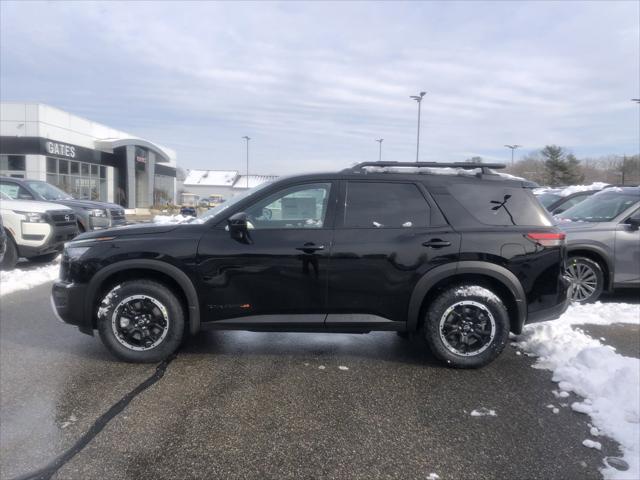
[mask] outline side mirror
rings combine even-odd
[[[640,229],[640,215],[633,215],[635,216],[629,218],[626,223],[630,226],[631,229],[635,231],[636,230]]]
[[[249,227],[250,223],[248,219],[248,215],[244,212],[238,212],[230,217],[227,221],[229,231],[231,238],[242,243],[248,244],[252,244],[253,242],[249,233]]]

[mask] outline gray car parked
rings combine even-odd
[[[559,225],[567,233],[567,243],[568,259],[566,273],[571,282],[570,294],[574,302],[587,303],[596,301],[603,292],[609,292],[619,288],[640,287],[640,187],[612,187],[599,192],[555,217]]]
[[[86,200],[77,199],[60,189],[44,181],[7,177],[0,177],[0,190],[13,199],[22,200],[34,200],[64,205],[74,210],[77,220],[79,232],[108,228],[126,224],[125,212],[124,208],[116,204],[91,200]]]

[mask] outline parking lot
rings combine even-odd
[[[467,479],[520,478],[601,478],[602,458],[620,453],[616,444],[602,437],[602,452],[582,445],[589,432],[589,417],[568,409],[569,397],[556,415],[547,405],[558,402],[551,391],[556,387],[549,371],[531,368],[535,361],[510,346],[497,361],[480,370],[463,371],[444,368],[419,343],[404,340],[391,333],[361,335],[225,332],[208,332],[191,339],[167,365],[132,365],[115,361],[99,342],[56,320],[49,306],[50,283],[2,296],[0,355],[1,410],[0,443],[2,478],[167,478],[446,478]],[[640,333],[635,325],[583,327],[617,347],[624,355],[640,356]],[[607,299],[619,302],[635,301],[637,291]]]

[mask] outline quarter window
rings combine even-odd
[[[254,204],[244,211],[249,215],[249,220],[256,229],[318,228],[322,228],[325,223],[329,196],[331,187],[331,183],[318,183],[297,186],[278,192]]]
[[[401,183],[349,182],[347,186],[344,216],[344,227],[349,228],[412,228],[428,226],[430,210],[426,200],[416,185],[409,183]]]

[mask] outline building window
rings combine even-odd
[[[26,169],[26,155],[0,155],[0,175],[18,178],[24,178]]]
[[[174,177],[162,175],[154,175],[154,187],[153,204],[158,207],[167,205],[174,202]]]
[[[78,199],[84,199],[106,201],[108,197],[106,175],[107,177],[107,167],[83,162],[70,161],[53,157],[47,157],[47,182],[57,186],[66,192]]]

